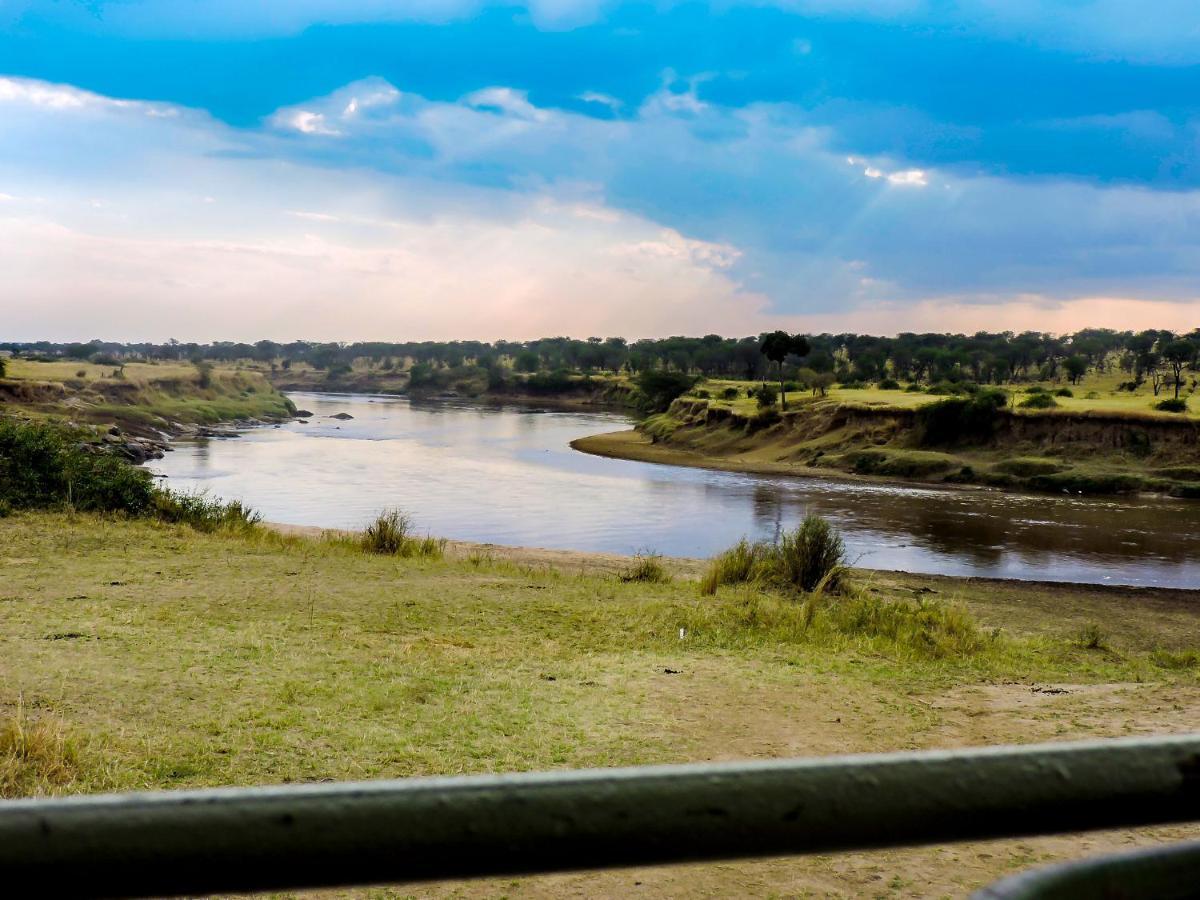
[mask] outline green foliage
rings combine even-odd
[[[134,468],[112,454],[87,449],[85,433],[63,426],[2,420],[0,424],[0,498],[14,508],[72,508],[77,510],[105,512],[122,511],[132,515],[146,514],[153,509],[155,490],[149,471]]]
[[[757,403],[758,409],[764,409],[772,407],[776,405],[779,393],[773,384],[763,384],[756,389],[754,393]]]
[[[671,576],[663,565],[661,554],[645,551],[635,555],[633,563],[618,574],[619,580],[625,583],[632,583],[636,582],[660,584],[670,582]]]
[[[845,568],[845,546],[840,533],[820,516],[808,515],[797,529],[782,535],[777,543],[760,542],[751,544],[744,539],[713,559],[701,580],[701,593],[712,594],[722,584],[755,583],[791,591],[811,592],[819,590],[835,591],[842,587]]]
[[[213,365],[205,360],[197,358],[193,360],[197,375],[197,382],[200,388],[207,389],[211,387],[212,381]]]
[[[988,441],[994,433],[999,414],[1008,400],[1004,392],[992,389],[984,389],[967,398],[951,398],[926,405],[917,410],[918,441],[925,446],[945,446],[960,443],[976,443]]]
[[[420,538],[413,534],[410,517],[397,510],[385,510],[365,529],[360,540],[360,545],[365,552],[409,558],[415,557],[439,559],[444,555],[446,540],[429,537]]]
[[[432,385],[435,380],[433,368],[429,363],[424,362],[414,363],[409,372],[409,384],[410,388],[419,388]]]
[[[1081,649],[1090,650],[1103,650],[1108,649],[1108,637],[1098,623],[1091,622],[1081,626],[1076,636],[1075,642]]]
[[[915,478],[927,477],[948,471],[956,466],[956,459],[942,454],[918,451],[894,452],[877,449],[870,449],[846,454],[843,458],[845,463],[851,465],[856,473],[892,477]]]
[[[0,378],[6,377],[7,371],[7,359],[0,356]]]
[[[519,352],[514,361],[514,367],[518,372],[525,373],[532,373],[537,372],[540,366],[540,360],[537,353],[529,350]]]
[[[728,401],[735,400],[739,397],[739,389],[735,387],[728,387],[722,390],[721,398]]]
[[[1020,408],[1039,409],[1045,409],[1057,407],[1057,404],[1052,395],[1042,392],[1032,394],[1018,404]]]
[[[901,386],[899,382],[892,378],[884,378],[877,383],[880,390],[900,390]]]
[[[1057,461],[1049,459],[1024,457],[1018,457],[1000,461],[992,468],[996,471],[1022,478],[1044,475],[1056,474],[1064,468],[1063,464]]]
[[[580,382],[574,379],[566,369],[559,369],[549,372],[542,372],[529,376],[520,385],[529,393],[541,395],[557,395],[571,392],[579,386]]]
[[[1187,401],[1183,398],[1167,398],[1155,404],[1154,409],[1161,411],[1179,413],[1183,413],[1187,411]]]
[[[680,372],[654,369],[642,372],[637,376],[636,382],[638,390],[638,405],[645,412],[662,412],[670,406],[671,402],[691,389],[697,381],[697,377]]]
[[[253,530],[261,521],[260,514],[237,501],[225,502],[202,493],[187,494],[178,492],[160,490],[155,492],[153,513],[156,517],[169,523],[184,524],[203,532],[213,532],[218,530],[245,531]]]
[[[1164,669],[1193,671],[1200,668],[1200,651],[1193,649],[1174,651],[1161,649],[1151,653],[1151,661],[1156,665]]]
[[[1053,393],[1057,397],[1071,398],[1075,394],[1068,388],[1063,387],[1057,390]]]

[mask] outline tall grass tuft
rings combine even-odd
[[[845,545],[840,533],[823,518],[809,514],[795,531],[784,534],[776,546],[774,570],[776,577],[806,593],[819,589],[836,590],[842,577],[845,563]]]
[[[239,501],[226,502],[209,496],[205,492],[184,493],[158,489],[155,494],[154,515],[161,520],[173,524],[184,524],[203,532],[227,531],[246,532],[254,530],[261,520],[260,514]]]
[[[763,564],[770,551],[769,545],[762,543],[751,543],[743,537],[739,542],[713,559],[700,581],[700,591],[702,595],[713,595],[721,585],[755,582],[765,574]]]
[[[411,518],[398,510],[383,510],[362,534],[360,545],[366,552],[410,558],[414,557],[440,559],[444,554],[446,541],[432,536],[418,537],[413,533]]]
[[[19,705],[17,711],[0,725],[0,798],[13,798],[49,793],[74,781],[78,773],[78,762],[75,749],[65,736],[60,725],[43,720],[33,721],[26,716],[23,706]]]
[[[626,583],[636,582],[661,584],[671,582],[671,577],[662,563],[662,555],[646,551],[636,554],[633,563],[618,574],[619,580]]]
[[[1091,622],[1083,625],[1079,630],[1076,637],[1076,643],[1081,649],[1090,650],[1103,650],[1108,649],[1108,636],[1097,623]]]
[[[795,531],[785,533],[775,544],[763,542],[751,543],[744,539],[712,560],[700,583],[701,595],[712,595],[721,584],[757,583],[804,592],[836,592],[842,588],[846,571],[844,542],[836,528],[819,516],[809,515]]]

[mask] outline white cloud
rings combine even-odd
[[[614,111],[619,110],[623,105],[620,100],[610,95],[601,92],[593,91],[586,91],[577,95],[577,99],[587,103],[593,103],[608,107]]]
[[[296,109],[276,114],[273,120],[279,127],[288,128],[308,135],[339,136],[341,132],[327,124],[324,114],[302,109]]]

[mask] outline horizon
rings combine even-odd
[[[527,340],[548,334],[854,333],[1073,332],[1083,328],[1190,330],[1200,323],[1200,98],[1200,11],[1179,1],[1133,12],[1110,0],[1059,8],[1056,4],[787,2],[661,3],[430,0],[400,9],[372,2],[194,6],[169,0],[68,5],[29,0],[0,9],[0,280],[10,341],[90,341],[97,333],[216,340],[319,334],[359,342],[399,333],[417,340]]]

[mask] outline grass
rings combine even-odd
[[[47,718],[32,719],[27,712],[23,702],[19,697],[15,712],[0,721],[0,798],[14,798],[59,793],[73,783],[77,775],[78,760],[75,748],[65,735],[62,724]]]
[[[397,510],[384,510],[364,530],[358,542],[364,552],[410,558],[415,557],[433,559],[442,558],[447,541],[429,536],[419,537],[413,535],[411,517]]]
[[[797,528],[784,534],[774,544],[763,542],[752,544],[743,539],[713,559],[700,581],[701,595],[713,595],[719,586],[744,583],[799,592],[835,591],[840,587],[845,571],[845,545],[839,533],[823,518],[809,514]]]
[[[496,558],[489,550],[456,550],[438,558],[365,553],[356,541],[289,539],[263,529],[206,532],[163,522],[19,511],[0,521],[0,721],[23,709],[21,723],[39,727],[37,742],[20,744],[20,792],[85,792],[540,769],[898,749],[1104,735],[1169,728],[1173,715],[1192,722],[1200,707],[1195,667],[1163,665],[1195,650],[1195,605],[1158,608],[1141,594],[1073,594],[1064,590],[855,573],[852,592],[816,599],[735,583],[703,597],[685,570],[670,582],[623,581],[609,573]],[[818,859],[689,868],[685,890],[728,894],[751,882],[783,895],[803,884],[856,893],[855,871],[908,868],[899,857],[840,856],[847,873],[829,876]],[[920,856],[941,893],[959,894],[1013,865],[1006,844],[993,844],[987,860]],[[1112,638],[1109,652],[1086,651],[1075,642],[1075,615],[1098,623]],[[601,875],[581,875],[577,894],[621,893]],[[1037,682],[1072,685],[1064,697],[1029,693]],[[523,892],[507,883],[462,888],[494,895]],[[1079,844],[1066,843],[1053,852],[1078,856]],[[997,706],[997,696],[1037,708]]]
[[[190,363],[127,363],[120,378],[113,378],[113,367],[73,362],[37,362],[13,359],[0,396],[8,395],[7,412],[20,412],[39,417],[53,416],[91,423],[115,423],[127,430],[149,433],[172,427],[172,423],[211,424],[242,419],[286,418],[294,411],[286,397],[274,390],[261,372],[230,366],[214,367],[206,376]]]
[[[662,584],[671,581],[671,576],[662,563],[662,555],[650,551],[643,551],[635,556],[631,563],[618,574],[619,580],[625,583],[635,583]]]

